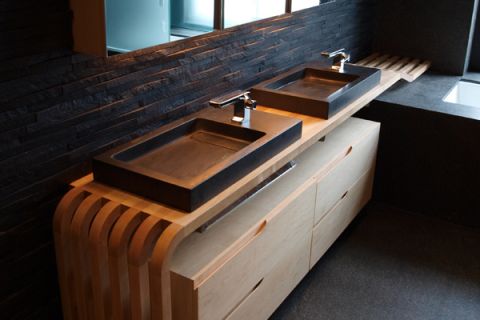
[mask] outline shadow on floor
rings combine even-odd
[[[373,203],[368,206],[284,302],[270,319],[370,319],[433,319],[437,320],[448,319],[480,319],[480,231],[404,211],[381,204]]]

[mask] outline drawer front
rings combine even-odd
[[[311,237],[305,237],[302,241],[298,241],[295,246],[291,248],[288,255],[285,255],[281,261],[263,278],[257,284],[243,300],[229,314],[225,319],[232,320],[264,320],[269,318],[270,316],[283,301],[303,278],[307,274],[310,257],[310,251]]]
[[[312,268],[350,223],[371,197],[373,182],[374,170],[372,169],[360,178],[334,206],[320,221],[317,225],[314,226],[312,237],[311,255],[310,268]]]
[[[311,185],[290,195],[291,200],[276,208],[269,213],[263,223],[263,228],[242,248],[225,263],[218,268],[212,275],[199,285],[197,290],[199,319],[223,319],[234,312],[249,296],[262,286],[263,280],[280,264],[286,259],[298,259],[297,255],[300,255],[299,246],[308,252],[308,248],[311,238],[315,199],[315,185]],[[300,274],[308,273],[308,259],[303,259],[302,263],[297,264],[294,271]]]
[[[314,224],[318,223],[324,216],[338,201],[353,184],[366,172],[375,167],[376,154],[378,143],[380,126],[376,125],[374,129],[369,131],[367,135],[359,142],[351,145],[350,151],[345,158],[326,174],[318,179],[316,203]]]

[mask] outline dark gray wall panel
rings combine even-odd
[[[480,152],[478,146],[478,140],[480,136],[480,121],[442,113],[380,101],[374,101],[371,106],[360,111],[356,116],[382,123],[381,130],[374,191],[375,200],[387,203],[393,206],[470,227],[480,229],[480,207],[478,182],[480,181]]]
[[[385,0],[379,2],[378,22],[375,48],[383,52],[432,60],[432,69],[437,71],[461,75],[464,71],[475,0],[459,0],[455,1],[447,0]]]
[[[480,72],[480,9],[477,9],[477,13],[476,24],[473,38],[471,56],[470,67],[471,71]]]

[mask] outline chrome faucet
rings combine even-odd
[[[325,51],[321,52],[321,55],[328,58],[333,58],[333,60],[332,69],[337,70],[340,72],[344,72],[344,63],[350,61],[350,54],[346,53],[344,49],[340,49],[333,52],[329,52]]]
[[[236,91],[232,93],[225,96],[214,99],[209,102],[210,105],[216,108],[223,108],[231,104],[234,104],[234,114],[232,118],[232,122],[239,123],[246,123],[250,121],[250,111],[255,109],[257,104],[255,100],[251,99],[248,92]]]

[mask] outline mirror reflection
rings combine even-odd
[[[224,0],[224,27],[226,28],[235,26],[258,20],[283,14],[285,13],[286,4],[286,0]]]
[[[292,12],[308,8],[312,7],[317,6],[319,5],[321,1],[319,0],[292,0]]]
[[[213,31],[215,27],[221,29],[235,26],[270,17],[281,15],[287,12],[296,11],[319,5],[323,1],[317,0],[105,0],[105,9],[106,45],[109,56],[154,46],[199,35]]]
[[[170,41],[178,40],[194,36],[213,31],[214,19],[214,0],[184,0],[182,1],[171,1],[171,36]]]
[[[209,32],[213,30],[214,0],[140,0],[105,0],[107,48],[109,55],[128,52],[134,50],[145,48],[168,42],[187,38]]]

